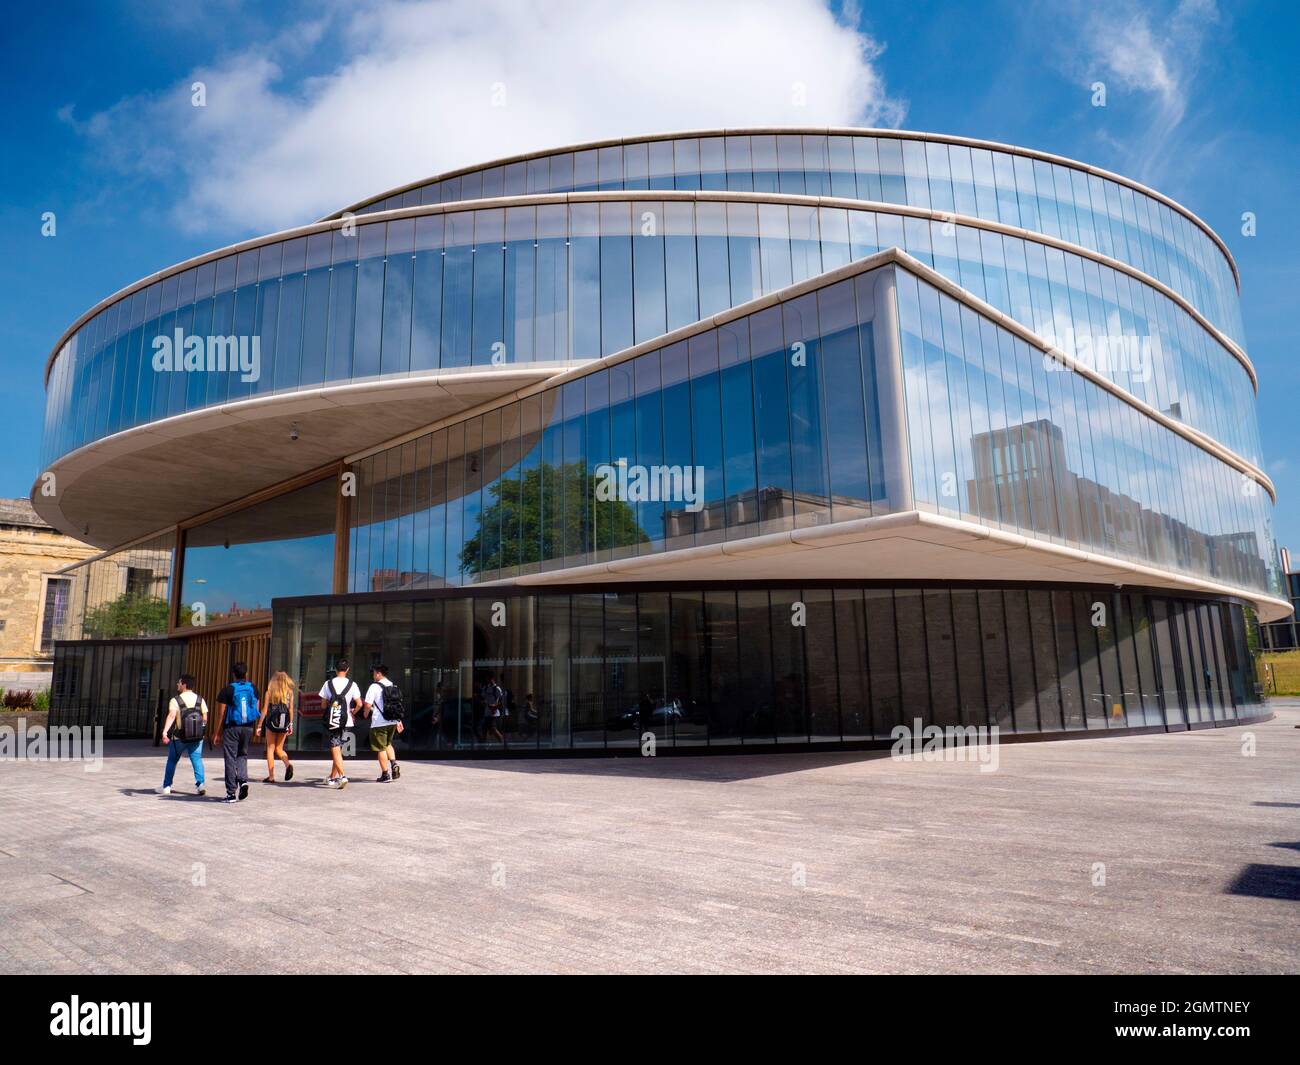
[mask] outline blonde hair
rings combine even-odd
[[[292,707],[293,695],[295,685],[294,681],[283,671],[278,671],[271,678],[268,684],[266,695],[266,701],[269,706],[281,702]]]

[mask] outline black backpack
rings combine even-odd
[[[351,688],[351,682],[345,679],[345,686],[342,692],[337,690],[334,681],[341,678],[334,677],[327,682],[331,695],[323,710],[323,726],[328,731],[336,731],[345,727],[347,719],[347,708],[345,700],[345,693]]]
[[[193,705],[186,705],[182,692],[177,698],[180,705],[179,721],[180,727],[180,738],[185,742],[193,742],[203,739],[205,734],[204,720],[202,708],[202,701],[196,693]]]
[[[281,732],[287,731],[290,719],[289,707],[283,702],[272,703],[268,708],[265,721],[266,727],[274,731]]]
[[[382,714],[386,720],[394,722],[404,721],[405,715],[404,699],[400,689],[395,683],[383,686],[383,705]]]

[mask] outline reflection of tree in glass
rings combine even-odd
[[[85,615],[83,626],[86,638],[99,639],[164,635],[168,627],[168,602],[163,598],[134,594],[127,592],[113,600],[88,610]]]
[[[495,499],[479,516],[478,529],[459,554],[464,571],[479,574],[540,560],[649,541],[649,537],[637,523],[634,506],[622,500],[596,500],[597,479],[580,461],[559,466],[548,464],[525,471],[522,477],[502,478],[488,488]]]

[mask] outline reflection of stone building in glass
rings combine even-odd
[[[168,627],[169,592],[172,563],[171,539],[162,537],[132,545],[116,552],[95,554],[60,571],[56,576],[66,583],[68,608],[53,632],[53,639],[62,640],[138,638],[164,635]]]
[[[1072,471],[1062,429],[1045,419],[984,433],[971,441],[976,477],[966,485],[970,510],[992,524],[1011,515],[1010,526],[1020,522],[1048,535],[1068,540],[1111,539],[1132,551],[1160,558],[1176,558],[1182,566],[1206,566],[1213,557],[1221,567],[1248,574],[1261,585],[1266,579],[1266,568],[1255,530],[1207,535],[1179,520],[1155,512],[1136,499]]]
[[[393,667],[415,710],[408,750],[485,751],[482,685],[494,673],[511,693],[510,748],[620,750],[652,732],[661,748],[881,742],[900,721],[988,725],[1025,734],[1216,726],[1259,716],[1246,608],[1266,622],[1290,612],[1272,547],[1273,486],[1261,468],[1254,369],[1244,348],[1236,267],[1223,242],[1190,211],[1138,183],[1048,154],[964,138],[881,130],[718,131],[611,141],[512,158],[416,182],[300,228],[205,254],[136,283],[79,317],[48,361],[44,461],[61,491],[34,504],[56,528],[83,533],[105,553],[73,570],[61,690],[87,692],[102,677],[123,707],[181,658],[211,696],[235,659],[248,660],[256,681],[283,667],[310,692],[338,657]],[[154,371],[149,338],[174,332],[262,338],[259,378]],[[1077,350],[1149,350],[1148,365],[1084,365],[1045,338],[1061,335]],[[669,492],[643,492],[637,471],[667,471]],[[67,695],[61,713],[94,714],[94,700]],[[609,470],[633,478],[609,495]]]

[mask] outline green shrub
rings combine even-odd
[[[50,708],[50,693],[47,688],[36,693],[33,699],[33,710],[40,712],[48,712]]]

